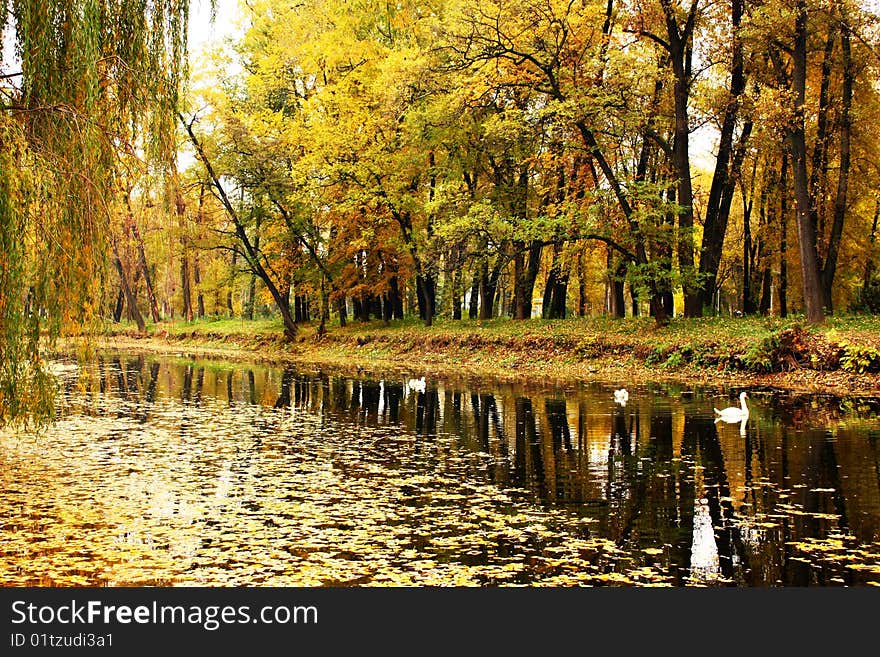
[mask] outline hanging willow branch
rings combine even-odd
[[[126,0],[0,0],[0,29],[12,31],[15,53],[0,52],[4,59],[20,58],[20,73],[4,77],[6,104],[0,111],[0,299],[0,426],[12,420],[40,419],[52,413],[52,384],[40,358],[41,342],[51,344],[60,334],[87,334],[96,326],[101,282],[107,263],[109,224],[119,153],[140,150],[151,162],[170,163],[175,147],[174,128],[178,91],[186,71],[187,0],[154,0],[145,3]]]

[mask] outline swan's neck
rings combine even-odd
[[[741,405],[742,413],[744,414],[748,414],[749,410],[746,404],[746,402],[745,398],[741,398]]]

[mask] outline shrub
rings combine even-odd
[[[686,363],[686,357],[682,352],[676,350],[671,353],[661,366],[663,369],[675,369],[680,367]]]
[[[880,350],[867,346],[860,346],[847,344],[843,346],[843,355],[840,359],[840,366],[844,371],[853,372],[861,374],[868,372],[875,372],[880,371]]]
[[[664,358],[666,350],[662,346],[657,346],[649,353],[645,360],[645,364],[652,365],[661,362]]]
[[[772,333],[759,342],[751,346],[742,357],[743,363],[747,369],[758,372],[773,372],[779,362],[780,342],[780,338],[778,333]]]
[[[588,335],[581,339],[576,345],[574,349],[576,355],[581,359],[585,359],[594,358],[600,356],[602,351],[602,346],[598,340],[593,336]]]

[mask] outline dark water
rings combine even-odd
[[[104,359],[83,378],[74,366],[58,365],[62,386],[60,419],[39,435],[0,432],[0,583],[7,585],[375,585],[521,585],[544,586],[603,585],[817,586],[880,585],[880,401],[787,396],[769,391],[749,390],[750,415],[746,424],[715,424],[713,408],[736,405],[739,390],[668,385],[629,386],[630,400],[622,407],[612,400],[613,385],[587,384],[563,389],[504,384],[443,382],[428,374],[424,392],[401,378],[350,378],[322,373],[123,355]]]

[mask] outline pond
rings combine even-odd
[[[71,363],[54,363],[61,385],[58,420],[39,433],[0,432],[0,583],[6,586],[427,586],[806,586],[880,585],[880,399],[837,399],[749,389],[750,415],[745,423],[715,423],[713,407],[737,406],[739,389],[663,384],[630,385],[626,405],[614,402],[615,385],[592,383],[563,387],[438,379],[428,374],[425,383],[397,376],[355,377],[305,370],[118,353],[81,370]]]

